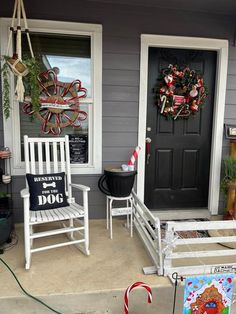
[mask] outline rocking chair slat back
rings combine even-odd
[[[72,195],[70,183],[71,183],[70,158],[69,144],[69,140],[68,136],[63,137],[51,138],[29,138],[26,134],[24,137],[25,155],[26,173],[39,174],[45,174],[61,172],[65,172],[66,176],[66,189],[68,196],[70,202]]]
[[[25,150],[24,148],[25,161],[29,161],[29,153],[28,140],[28,136],[24,136],[24,146]],[[26,173],[30,173],[30,164],[29,162],[25,162],[26,172]]]
[[[55,142],[53,142],[53,165],[55,174],[57,171],[58,173],[58,165],[57,150],[57,143]]]
[[[31,142],[30,145],[30,152],[31,168],[31,172],[32,174],[36,174],[35,163],[35,154],[34,143]]]
[[[38,160],[39,170],[39,174],[43,174],[43,162],[42,147],[42,143],[40,142],[37,144],[38,148]]]
[[[66,164],[67,170],[66,168],[67,175],[67,179],[66,177],[67,181],[68,189],[68,193],[69,201],[72,197],[71,180],[71,174],[70,161],[70,157],[69,142],[69,138],[67,135],[65,138],[65,146],[66,150],[65,148],[66,162],[67,160]]]
[[[51,162],[50,155],[49,142],[45,142],[45,146],[46,160],[46,172],[47,174],[51,173]]]
[[[65,153],[64,146],[62,142],[60,142],[60,153],[61,167],[61,171],[64,172],[65,172]]]

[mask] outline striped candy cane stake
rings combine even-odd
[[[134,165],[139,152],[141,149],[141,147],[137,146],[134,151],[128,163],[128,165]]]
[[[152,291],[150,287],[146,284],[143,282],[137,282],[128,287],[125,293],[124,298],[124,314],[129,314],[128,304],[129,300],[129,294],[131,290],[139,286],[140,286],[144,288],[148,291],[148,303],[151,303],[152,301]]]

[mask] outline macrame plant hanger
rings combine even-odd
[[[21,25],[21,17],[23,17],[23,21],[26,35],[27,37],[30,53],[32,58],[34,58],[34,54],[32,48],[28,27],[25,10],[23,0],[15,0],[11,26],[8,39],[8,43],[6,55],[9,56],[10,47],[13,38],[13,34],[16,28],[16,52],[13,56],[8,58],[6,61],[12,71],[17,77],[16,90],[15,88],[16,98],[18,101],[23,102],[24,100],[24,94],[25,90],[22,78],[28,74],[28,70],[26,65],[22,61],[22,39],[21,35],[22,30]],[[15,25],[16,22],[16,27]]]

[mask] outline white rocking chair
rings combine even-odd
[[[32,253],[73,244],[77,246],[84,254],[89,255],[89,236],[88,213],[88,192],[90,188],[83,185],[75,184],[71,183],[70,161],[69,144],[69,140],[68,136],[55,138],[30,138],[24,135],[24,149],[25,155],[26,173],[30,173],[35,175],[50,174],[61,172],[65,172],[65,189],[69,206],[51,209],[34,211],[30,210],[30,195],[28,187],[20,192],[24,202],[24,229],[25,251],[25,268],[29,270],[31,263],[31,257]],[[33,240],[39,238],[62,234],[65,233],[67,237],[66,242],[49,245],[41,247],[33,248]],[[34,226],[41,224],[46,224],[60,220],[62,224],[61,228],[55,228],[49,231],[34,232]],[[77,204],[72,196],[72,187],[76,188],[83,192],[83,205]],[[79,239],[74,236],[79,234]],[[78,224],[74,225],[74,219]]]

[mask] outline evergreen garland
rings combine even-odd
[[[24,61],[27,66],[29,71],[28,75],[24,78],[24,83],[26,91],[26,95],[29,95],[31,99],[32,107],[32,108],[34,112],[38,112],[40,108],[40,103],[39,99],[40,95],[39,77],[40,71],[40,67],[38,61],[34,58],[30,58],[25,60]]]
[[[2,85],[3,101],[3,105],[2,103],[4,115],[6,119],[9,118],[10,114],[10,108],[11,110],[10,101],[10,85],[9,80],[10,78],[9,67],[6,62],[5,62],[4,63],[1,70],[2,74]],[[3,56],[4,60],[5,61],[5,57],[4,58]]]

